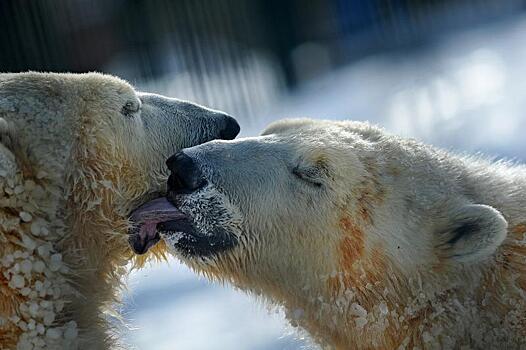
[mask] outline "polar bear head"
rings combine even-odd
[[[506,236],[507,223],[502,214],[490,205],[490,197],[485,198],[467,170],[467,161],[413,141],[394,137],[377,128],[364,123],[303,120],[289,120],[273,124],[259,137],[229,141],[216,141],[184,150],[168,159],[167,164],[171,171],[168,198],[179,213],[171,220],[157,223],[157,229],[176,255],[199,272],[230,282],[244,289],[266,296],[287,306],[293,319],[303,315],[303,326],[322,334],[333,334],[334,328],[347,328],[348,312],[355,313],[357,326],[367,323],[367,312],[379,312],[409,303],[404,298],[416,298],[411,290],[421,273],[441,271],[440,276],[431,278],[424,286],[433,292],[446,290],[459,283],[461,274],[447,273],[468,266],[476,266],[491,258]],[[340,303],[356,304],[351,310],[336,312],[340,296]]]
[[[2,165],[5,171],[19,169],[26,180],[48,179],[64,193],[64,200],[81,216],[88,217],[90,211],[103,210],[108,219],[114,214],[125,220],[132,208],[151,196],[164,190],[164,159],[175,151],[218,138],[233,139],[239,131],[238,123],[228,115],[188,102],[153,94],[138,92],[126,82],[115,77],[95,73],[85,74],[60,74],[25,73],[0,75],[0,128]]]
[[[0,75],[0,225],[2,277],[6,283],[0,283],[0,319],[9,321],[0,323],[0,333],[14,349],[16,342],[23,348],[27,342],[34,344],[59,339],[61,334],[71,340],[74,336],[75,328],[64,328],[66,323],[80,326],[82,339],[93,348],[106,348],[111,340],[107,325],[108,317],[103,315],[117,298],[124,266],[134,256],[128,246],[129,213],[143,202],[165,192],[168,173],[164,165],[165,158],[181,149],[218,138],[233,139],[239,131],[239,124],[228,115],[195,104],[158,95],[138,92],[127,82],[111,76],[93,73],[83,74],[20,73]],[[145,245],[138,241],[133,245],[134,251],[143,252]],[[38,332],[27,328],[28,322],[42,325]],[[49,348],[68,347],[56,341]],[[156,257],[164,253],[159,244]],[[29,306],[34,304],[33,312],[28,314]],[[23,275],[20,271],[20,266],[25,266]]]
[[[447,177],[462,165],[459,159],[413,141],[396,138],[375,127],[360,122],[331,122],[299,119],[281,121],[268,127],[261,137],[226,141],[215,141],[185,150],[169,158],[167,162],[171,175],[168,182],[170,191],[169,200],[181,211],[184,218],[159,224],[160,231],[176,231],[181,222],[208,243],[190,235],[165,236],[182,249],[178,252],[188,258],[200,257],[210,261],[242,253],[247,264],[254,259],[271,264],[278,255],[280,259],[321,259],[336,255],[334,249],[346,250],[346,264],[381,249],[387,257],[395,257],[397,265],[415,265],[443,262],[477,262],[491,255],[504,239],[507,225],[502,215],[490,206],[478,203],[469,193],[459,193],[462,183]]]

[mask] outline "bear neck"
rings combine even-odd
[[[121,204],[130,198],[137,198],[142,194],[125,192],[126,187],[118,181],[123,173],[144,177],[139,168],[132,171],[130,162],[125,162],[126,157],[121,154],[115,154],[118,150],[106,144],[105,140],[98,140],[87,134],[78,147],[73,149],[71,157],[76,160],[68,169],[64,180],[68,187],[66,192],[65,221],[68,233],[60,243],[60,249],[64,254],[64,260],[76,274],[69,277],[76,290],[68,301],[66,312],[78,325],[81,336],[80,348],[112,348],[120,340],[117,335],[120,316],[117,310],[121,301],[121,293],[124,288],[123,277],[127,272],[127,264],[134,259],[128,245],[127,236],[129,225],[126,214],[132,209]],[[108,164],[104,159],[116,159],[123,160],[123,164]],[[147,185],[140,188],[149,188]]]
[[[342,271],[338,268],[346,265],[345,254],[341,255],[344,259],[333,263],[336,273],[321,281],[315,293],[304,293],[299,287],[296,293],[282,299],[292,323],[304,326],[320,343],[331,344],[341,349],[354,348],[405,348],[437,346],[446,348],[475,345],[479,348],[517,348],[523,343],[526,308],[524,301],[526,290],[526,242],[526,172],[524,167],[516,168],[505,165],[490,165],[486,162],[474,162],[463,160],[445,169],[448,178],[461,179],[457,184],[465,193],[469,193],[473,202],[492,206],[501,212],[509,224],[508,237],[489,260],[471,265],[452,264],[432,267],[429,263],[400,265],[401,258],[391,259],[397,249],[391,246],[391,253],[386,257],[385,250],[369,239],[365,245],[368,253],[349,269]],[[360,230],[351,222],[341,222],[348,232],[355,234]],[[371,211],[371,219],[378,225],[378,217]],[[357,251],[356,247],[349,243],[346,251]],[[417,254],[408,250],[405,254],[417,258]],[[389,227],[379,228],[389,233]],[[376,235],[369,233],[368,237]]]
[[[526,309],[523,298],[526,292],[525,263],[526,247],[524,240],[526,233],[526,173],[524,169],[467,160],[458,158],[444,168],[444,179],[458,179],[454,186],[469,194],[472,201],[492,206],[501,212],[509,223],[508,237],[491,259],[472,265],[453,265],[431,266],[409,249],[404,255],[415,259],[410,265],[404,266],[385,253],[388,248],[395,252],[397,247],[381,247],[381,240],[375,243],[371,240],[364,243],[366,253],[358,263],[352,263],[350,254],[340,253],[336,259],[330,259],[334,251],[358,252],[361,248],[357,244],[364,222],[357,224],[344,216],[339,220],[340,230],[353,237],[351,241],[340,240],[312,248],[317,252],[299,262],[293,259],[295,253],[277,246],[270,250],[277,254],[265,254],[269,258],[244,271],[244,278],[234,277],[234,284],[258,295],[263,295],[285,307],[290,322],[306,329],[319,343],[332,345],[339,349],[358,348],[404,348],[437,346],[445,348],[454,348],[475,343],[479,348],[515,348],[521,344],[524,333],[522,326],[526,321]],[[398,173],[393,164],[388,163],[381,173]],[[375,210],[369,210],[370,220],[378,224]],[[376,188],[381,188],[385,180],[380,178],[374,182]],[[411,179],[415,177],[409,172],[395,175]],[[313,269],[305,272],[305,259]],[[232,276],[239,275],[239,268],[232,269]],[[426,168],[413,164],[417,170]],[[382,227],[387,233],[390,227]]]

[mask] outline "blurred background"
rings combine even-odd
[[[230,113],[240,121],[243,136],[256,135],[270,121],[284,117],[310,116],[318,118],[366,120],[379,124],[394,133],[412,137],[458,152],[474,152],[521,161],[526,160],[526,10],[526,2],[517,0],[151,0],[134,1],[113,0],[0,0],[0,72],[15,72],[31,70],[80,72],[99,71],[119,75],[141,89],[199,102]],[[139,349],[311,349],[308,339],[288,326],[280,309],[268,308],[262,301],[226,286],[211,284],[175,261],[155,266],[131,274],[124,312],[130,329],[126,334],[127,342]]]

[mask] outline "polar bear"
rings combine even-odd
[[[93,73],[83,74],[22,73],[18,74],[0,74],[0,241],[0,349],[105,349],[117,344],[116,334],[112,330],[113,305],[118,299],[125,266],[133,255],[128,245],[128,215],[134,207],[164,191],[167,172],[163,167],[165,158],[180,149],[218,138],[233,139],[239,131],[239,124],[228,115],[190,103],[157,95],[137,92],[127,82],[111,76]],[[155,248],[150,256],[163,257],[162,247]],[[141,254],[145,246],[135,245],[134,250]],[[144,259],[135,261],[139,266]]]
[[[339,349],[517,349],[526,347],[526,167],[456,155],[407,139],[399,138],[366,123],[343,121],[285,120],[273,124],[259,137],[226,141],[215,141],[185,150],[167,159],[170,170],[168,198],[157,199],[133,214],[139,225],[147,215],[174,254],[195,270],[213,279],[224,281],[283,306],[291,323],[303,327],[322,347]],[[153,235],[151,226],[139,230],[139,236]]]

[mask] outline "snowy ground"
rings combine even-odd
[[[433,144],[458,151],[479,152],[500,157],[526,160],[526,54],[526,17],[520,17],[501,23],[455,34],[429,45],[399,53],[370,57],[315,81],[293,95],[281,97],[261,111],[256,123],[241,119],[242,136],[256,135],[270,120],[284,117],[309,116],[320,118],[368,120],[381,125],[395,133],[414,137]],[[132,273],[130,285],[131,294],[125,309],[128,322],[136,329],[129,332],[129,342],[141,349],[155,350],[166,349],[311,349],[285,321],[282,314],[274,310],[267,310],[264,304],[228,286],[213,285],[194,275],[185,267],[174,261],[169,266],[164,264]]]
[[[303,343],[283,319],[283,314],[274,309],[269,309],[264,303],[235,290],[229,286],[208,283],[204,278],[199,278],[186,268],[175,261],[169,263],[139,271],[132,275],[129,286],[133,293],[124,311],[131,325],[137,328],[130,331],[131,343],[142,349],[168,350],[179,349],[204,350],[214,349],[243,350],[285,349],[290,350],[302,348]]]

